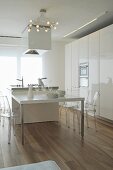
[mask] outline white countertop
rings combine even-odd
[[[27,94],[25,93],[14,93],[16,94],[12,94],[12,97],[20,104],[26,104],[41,103],[50,103],[59,102],[63,102],[68,101],[66,102],[77,101],[81,101],[83,100],[84,102],[84,98],[82,97],[71,96],[67,96],[67,95],[63,97],[53,98],[48,97],[46,94],[34,94],[33,98],[28,98]]]

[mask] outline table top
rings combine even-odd
[[[41,103],[49,103],[62,102],[66,102],[79,101],[83,101],[86,99],[83,97],[78,97],[74,96],[66,95],[63,97],[59,97],[55,98],[49,97],[45,94],[40,94],[42,95],[36,94],[34,94],[32,98],[30,98],[26,95],[28,94],[20,93],[14,93],[16,94],[12,94],[12,98],[16,100],[19,104],[26,104]]]

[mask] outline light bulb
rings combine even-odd
[[[47,25],[51,24],[50,23],[50,21],[47,21]]]
[[[28,32],[32,31],[31,30],[31,28],[28,28]]]
[[[57,25],[60,23],[56,22],[56,26]]]
[[[29,24],[29,27],[32,27],[32,24]]]
[[[39,25],[36,25],[36,28],[39,28]]]
[[[54,26],[55,31],[56,29],[56,27]]]
[[[45,32],[48,32],[48,29],[45,29]]]
[[[37,32],[39,32],[39,29],[37,29]]]
[[[28,21],[31,23],[32,23],[32,20]]]

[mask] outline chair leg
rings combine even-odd
[[[8,144],[10,144],[11,138],[11,117],[12,116],[8,117],[8,123],[9,121],[8,126]]]
[[[75,131],[76,130],[75,125],[75,113],[73,111],[73,130]]]
[[[96,115],[96,111],[94,111],[94,117],[95,121],[94,119],[95,123],[95,128],[97,132],[97,120]]]
[[[61,116],[62,110],[62,106],[60,106],[59,109],[59,124],[61,127]]]
[[[14,114],[13,117],[13,133],[15,137],[16,133],[15,131],[17,130],[15,130],[16,128],[16,119]]]
[[[2,120],[3,118],[2,127],[4,127],[5,121],[5,117],[3,115]]]
[[[69,110],[70,109],[66,108],[66,125],[69,129],[70,128],[70,124],[69,117]]]
[[[80,117],[78,111],[77,112],[77,119],[78,123],[79,133],[79,135],[81,130],[80,125]]]
[[[88,112],[86,110],[86,118],[87,128],[89,128],[89,124],[88,117]]]
[[[66,119],[66,127],[68,124],[68,120],[67,113],[67,109],[65,109]]]

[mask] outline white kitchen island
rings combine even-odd
[[[21,117],[20,115],[21,130],[22,144],[24,144],[24,128],[25,118],[26,118],[28,113],[32,114],[36,108],[37,112],[37,119],[38,117],[38,107],[39,109],[41,105],[46,108],[46,105],[48,108],[48,106],[53,109],[53,111],[52,113],[54,118],[54,116],[55,111],[57,114],[55,114],[56,115],[55,120],[58,121],[58,115],[58,110],[57,110],[59,102],[72,102],[81,101],[81,114],[82,112],[81,121],[81,134],[82,140],[84,137],[84,98],[82,97],[67,96],[63,97],[54,98],[50,98],[45,94],[38,94],[34,93],[34,95],[32,99],[29,99],[26,93],[13,93],[12,96],[12,103],[17,101],[20,112]],[[47,114],[47,109],[45,109],[45,114]],[[51,121],[49,120],[47,119],[47,121]]]

